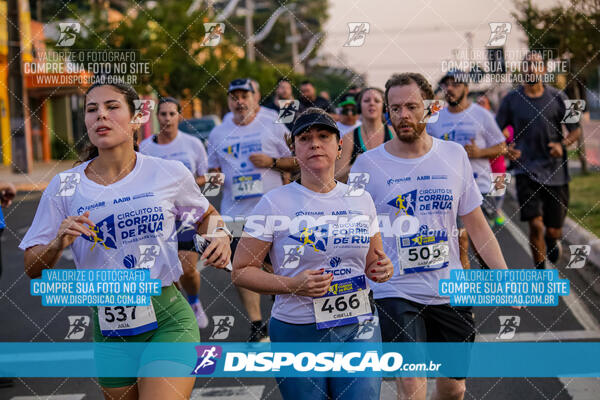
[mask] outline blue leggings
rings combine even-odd
[[[355,400],[380,399],[381,378],[377,377],[341,378],[311,377],[309,378],[276,378],[281,393],[284,400],[299,400],[303,399],[320,400]],[[272,342],[318,342],[322,343],[333,342],[381,342],[381,335],[379,326],[377,323],[372,337],[368,339],[358,340],[355,337],[360,327],[358,323],[328,329],[318,330],[315,324],[290,324],[271,317],[269,327],[270,338]]]

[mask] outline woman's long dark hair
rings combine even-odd
[[[135,112],[135,100],[139,100],[139,96],[133,87],[125,83],[118,82],[112,83],[97,82],[90,86],[85,93],[86,100],[88,94],[94,89],[101,86],[112,86],[115,90],[124,95],[126,101],[132,118]],[[84,148],[80,157],[80,161],[83,162],[88,161],[98,156],[98,148],[90,142]],[[135,129],[133,137],[133,147],[135,151],[139,151],[138,140],[138,133]]]

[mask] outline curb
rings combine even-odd
[[[50,183],[48,182],[40,182],[37,184],[26,183],[20,184],[16,184],[15,186],[18,192],[27,192],[44,191],[48,185]]]
[[[586,244],[590,245],[590,253],[587,259],[587,263],[590,264],[600,273],[600,239],[592,233],[580,225],[568,216],[565,220],[563,228],[563,240],[569,244]]]
[[[600,271],[600,239],[592,233],[567,216],[563,225],[563,236],[562,240],[567,244],[576,245],[586,244],[590,245],[590,254],[587,259],[586,264],[591,264],[598,274]],[[512,180],[507,188],[507,192],[513,199],[518,204],[515,185]],[[576,269],[584,278],[589,278],[589,270],[586,274],[585,267]],[[567,250],[563,245],[563,251]]]

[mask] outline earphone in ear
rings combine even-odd
[[[338,145],[338,151],[341,151],[342,150],[342,146],[340,145]]]

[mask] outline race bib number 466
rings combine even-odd
[[[447,236],[436,233],[428,236],[418,234],[411,237],[397,237],[397,245],[399,260],[400,274],[412,273],[429,271],[448,267],[449,251]]]
[[[332,282],[331,286],[327,294],[321,297],[313,299],[313,304],[317,326],[317,329],[322,329],[350,324],[359,322],[357,316],[372,315],[368,294],[366,287],[365,275],[359,276]]]

